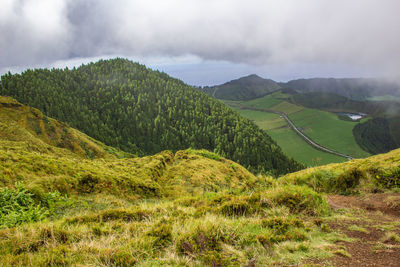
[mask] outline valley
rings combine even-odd
[[[9,96],[0,96],[0,266],[7,266],[234,266],[314,266],[373,265],[383,262],[388,266],[396,266],[400,245],[399,217],[400,149],[373,156],[360,149],[351,134],[353,126],[370,120],[353,121],[341,119],[332,112],[303,106],[293,102],[290,94],[280,89],[258,98],[244,101],[224,100],[225,104],[176,80],[127,61],[119,59],[84,65],[76,70],[28,71],[20,75],[6,75],[2,77],[2,95],[14,95],[34,108]],[[333,151],[326,153],[309,145],[300,133]],[[115,66],[119,66],[120,80],[114,82],[106,73]],[[352,159],[337,155],[334,151],[350,154]],[[74,99],[74,112],[66,112],[71,106],[70,99]],[[49,114],[54,114],[67,122],[51,118]],[[85,130],[89,135],[73,128],[70,124]],[[299,132],[295,132],[287,123],[292,123]],[[102,77],[102,82],[90,77]],[[98,141],[90,135],[102,137]]]
[[[340,120],[337,115],[332,113],[308,108],[293,104],[286,100],[291,96],[288,94],[283,94],[282,91],[278,91],[261,98],[249,101],[223,101],[232,107],[243,116],[255,121],[258,126],[266,131],[282,147],[283,151],[297,160],[309,166],[334,162],[342,162],[346,159],[346,155],[353,157],[364,157],[370,154],[361,149],[355,141],[352,134],[352,130],[357,122]],[[281,115],[277,114],[269,115],[266,111],[276,112],[287,114],[288,118],[300,129],[302,133],[318,144],[342,155],[330,155],[322,151],[309,146],[311,145],[302,138],[295,136],[297,135]]]

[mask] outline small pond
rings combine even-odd
[[[366,116],[368,114],[360,113],[353,113],[343,112],[339,112],[336,114],[349,117],[350,119],[355,121],[360,119]]]

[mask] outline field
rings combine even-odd
[[[350,155],[357,158],[370,156],[369,154],[360,148],[353,137],[352,130],[357,123],[356,122],[340,120],[337,115],[329,112],[322,111],[311,109],[306,109],[289,115],[290,119],[294,122],[297,127],[302,128],[305,134],[318,143],[326,147],[339,152]]]
[[[321,145],[338,152],[350,155],[356,158],[366,157],[370,155],[359,147],[354,138],[352,132],[353,128],[358,122],[340,120],[337,115],[329,112],[307,108],[285,101],[289,95],[278,91],[263,97],[249,101],[244,102],[234,101],[223,101],[232,107],[243,116],[252,120],[261,128],[267,131],[269,135],[273,138],[287,155],[309,166],[314,166],[337,162],[347,161],[344,158],[320,151],[312,147],[308,144],[291,129],[288,126],[285,120],[276,114],[266,112],[243,109],[245,107],[274,110],[284,112],[295,124],[299,128],[309,137]]]
[[[390,95],[381,95],[383,96],[378,96],[370,97],[366,100],[373,101],[396,101],[400,102],[400,97],[398,97]]]
[[[282,149],[284,153],[292,157],[296,160],[308,166],[317,166],[335,162],[343,162],[347,159],[323,152],[314,148],[307,143],[291,129],[290,129],[285,120],[278,115],[273,113],[233,108],[243,116],[253,120],[261,128],[267,131],[267,132],[278,144]]]

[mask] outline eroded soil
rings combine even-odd
[[[343,233],[354,240],[350,242],[345,242],[341,241],[336,243],[337,247],[342,247],[347,253],[338,253],[334,257],[321,261],[312,263],[318,266],[400,266],[400,240],[393,239],[393,234],[400,236],[400,194],[393,193],[387,194],[372,194],[364,196],[351,196],[331,195],[327,197],[328,202],[332,208],[341,212],[347,216],[339,216],[333,220],[329,221],[328,224],[333,231]]]

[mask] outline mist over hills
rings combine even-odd
[[[316,109],[336,113],[346,112],[355,113],[361,113],[369,117],[353,127],[353,138],[363,150],[372,154],[384,153],[396,148],[400,147],[400,100],[400,85],[395,82],[383,79],[361,78],[346,78],[342,79],[328,78],[318,78],[293,80],[285,83],[264,79],[256,75],[250,75],[217,86],[200,88],[206,93],[222,100],[237,101],[241,102],[258,99],[259,104],[263,102],[262,98],[279,91],[285,94],[285,99],[280,99],[288,103],[311,109]],[[266,102],[265,106],[273,107]],[[279,111],[287,112],[284,108]]]
[[[377,96],[392,95],[400,97],[400,85],[395,82],[382,79],[366,78],[320,78],[298,79],[285,82],[276,82],[270,79],[264,79],[254,74],[230,81],[221,85],[202,88],[205,92],[220,99],[233,100],[248,100],[257,98],[265,95],[275,90],[284,89],[289,89],[300,93],[317,92],[333,93],[354,100],[365,100],[371,97]]]
[[[234,80],[228,82],[221,85],[210,87],[204,87],[205,92],[206,92],[214,97],[221,99],[234,100],[248,100],[263,96],[275,90],[279,89],[280,86],[272,80],[259,77],[258,75],[253,74],[251,75]]]

